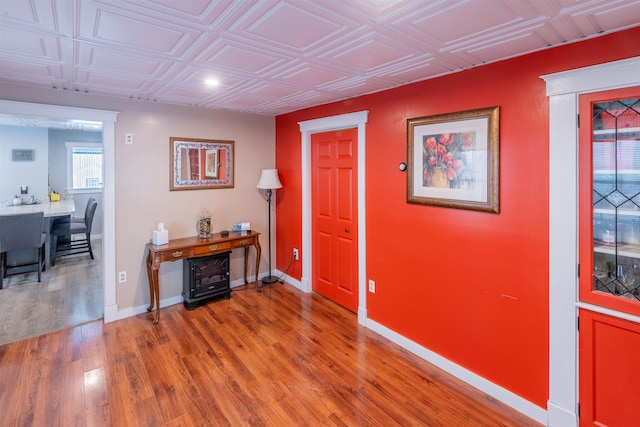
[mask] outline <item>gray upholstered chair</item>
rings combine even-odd
[[[90,198],[87,203],[84,216],[83,218],[73,218],[69,217],[56,219],[53,223],[50,234],[52,240],[51,265],[54,266],[57,256],[63,256],[84,253],[89,253],[91,259],[94,259],[91,243],[91,232],[94,215],[98,204],[94,198]],[[72,236],[77,234],[82,234],[85,236],[75,240]]]
[[[0,216],[0,289],[3,289],[3,280],[6,276],[21,274],[37,270],[39,283],[41,280],[41,272],[45,270],[45,244],[47,235],[42,232],[43,224],[43,212],[25,214]]]

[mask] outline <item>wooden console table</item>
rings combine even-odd
[[[247,232],[230,232],[228,236],[223,237],[218,233],[212,234],[209,238],[201,239],[195,236],[170,240],[167,244],[155,246],[151,243],[147,243],[148,254],[146,263],[150,290],[150,304],[147,311],[151,312],[155,308],[154,324],[159,322],[160,302],[158,272],[161,263],[207,256],[239,248],[244,248],[244,280],[247,285],[248,248],[253,245],[256,249],[256,263],[255,267],[256,287],[259,288],[258,274],[261,251],[259,240],[259,233],[252,231]]]

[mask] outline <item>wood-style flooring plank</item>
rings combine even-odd
[[[330,426],[465,426],[540,427],[537,423],[483,394],[359,324],[356,315],[315,294],[305,294],[287,285],[266,286],[261,294],[252,289],[233,291],[231,300],[216,301],[189,311],[179,304],[163,309],[159,324],[154,325],[148,313],[107,324],[98,321],[73,328],[0,346],[0,425],[15,426]]]

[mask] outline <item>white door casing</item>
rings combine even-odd
[[[550,151],[549,226],[549,396],[547,407],[548,427],[578,426],[578,353],[577,328],[578,286],[578,97],[583,94],[640,85],[640,57],[541,76],[546,82],[546,91],[549,98]]]
[[[359,271],[358,282],[359,301],[358,306],[358,322],[365,326],[367,317],[366,306],[366,216],[365,193],[365,159],[366,125],[368,118],[368,111],[356,112],[299,122],[301,134],[302,193],[302,251],[304,255],[302,259],[302,268],[301,289],[305,292],[311,292],[312,255],[312,227],[311,196],[312,192],[311,183],[311,135],[315,133],[353,128],[358,128],[358,152],[357,167],[358,193],[357,197],[358,203],[358,227],[360,231],[358,235],[358,267]]]

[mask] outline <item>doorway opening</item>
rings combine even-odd
[[[115,278],[115,201],[114,176],[115,164],[114,160],[115,152],[115,122],[119,112],[52,105],[0,100],[0,116],[7,117],[18,117],[37,120],[68,120],[75,119],[102,123],[102,138],[104,150],[104,170],[103,205],[102,210],[103,216],[101,270],[102,296],[102,316],[105,322],[117,320],[117,312]]]

